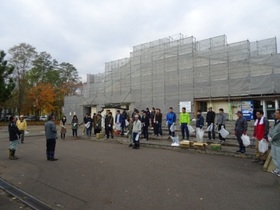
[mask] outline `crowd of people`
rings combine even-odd
[[[118,132],[122,137],[126,133],[130,141],[129,146],[139,150],[141,135],[145,141],[149,139],[149,127],[153,128],[153,135],[160,137],[162,136],[162,129],[163,115],[160,109],[153,107],[150,112],[149,108],[140,112],[135,108],[130,116],[125,110],[121,113],[118,109],[115,116],[112,116],[112,112],[108,110],[104,117],[101,111],[91,117],[88,113],[80,124],[76,115],[73,116],[71,122],[73,140],[77,140],[78,128],[84,124],[84,133],[90,138],[93,130],[93,136],[102,131],[102,121],[104,120],[105,135],[107,139],[114,138],[114,132]],[[270,128],[269,123],[262,110],[256,110],[256,119],[254,123],[254,130],[253,137],[256,141],[256,156],[253,162],[263,165],[267,158],[269,151],[261,152],[259,150],[260,141],[271,142],[271,146],[272,160],[277,168],[271,172],[280,177],[280,109],[275,110],[275,124]],[[208,134],[208,141],[216,140],[215,129],[221,130],[226,128],[226,116],[222,107],[217,114],[209,106],[205,121],[200,109],[196,112],[195,123],[196,129],[201,130],[204,126],[204,120],[206,123]],[[10,140],[9,151],[9,159],[14,160],[19,159],[15,154],[19,142],[24,143],[24,134],[27,128],[27,124],[22,115],[17,120],[15,116],[10,117],[10,122],[8,126]],[[57,135],[58,131],[54,122],[55,120],[54,116],[50,115],[45,125],[45,133],[47,142],[46,147],[47,160],[54,161],[58,160],[54,157]],[[238,111],[234,129],[239,148],[236,152],[245,153],[246,149],[242,137],[247,134],[248,124],[241,111]],[[185,107],[183,107],[179,117],[182,139],[188,140],[190,136],[189,129],[191,118]],[[177,117],[171,106],[165,118],[168,129],[169,137],[175,137],[175,128]],[[61,139],[65,139],[67,118],[63,116],[60,122],[60,128]],[[218,132],[221,145],[225,143],[226,139]]]

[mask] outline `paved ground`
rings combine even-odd
[[[197,153],[193,150],[180,150],[176,149],[166,150],[154,148],[142,147],[138,150],[134,150],[116,140],[104,141],[95,141],[94,138],[74,141],[69,137],[64,141],[58,140],[56,154],[60,161],[54,162],[46,161],[45,154],[45,138],[39,132],[34,136],[26,137],[26,143],[19,145],[17,155],[21,158],[16,161],[8,161],[8,142],[4,132],[0,133],[0,177],[39,199],[54,209],[158,209],[266,209],[275,210],[280,208],[280,178],[272,174],[263,172],[261,166],[251,163],[251,159],[238,158]]]

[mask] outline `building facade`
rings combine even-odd
[[[159,107],[164,114],[171,105],[176,112],[180,112],[180,103],[185,102],[190,104],[189,110],[193,115],[198,108],[205,112],[208,106],[212,106],[215,111],[223,107],[229,119],[234,119],[234,113],[239,110],[244,111],[244,115],[250,120],[254,117],[252,113],[257,109],[262,109],[267,117],[272,118],[275,109],[279,108],[280,90],[280,55],[277,51],[277,44],[276,37],[253,42],[247,40],[234,43],[228,43],[225,35],[215,37],[204,40],[198,41],[193,37],[186,37],[178,35],[134,46],[129,58],[122,59],[106,63],[104,73],[89,75],[78,96],[65,97],[64,112],[66,116],[77,114],[80,119],[88,112],[93,113],[105,109],[124,109],[131,110],[135,108],[142,109],[154,107]]]

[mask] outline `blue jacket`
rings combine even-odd
[[[202,128],[204,125],[204,118],[201,114],[197,116],[196,125],[197,128]]]
[[[168,125],[173,125],[171,124],[176,123],[176,114],[173,112],[169,112],[166,116],[166,122],[168,122]]]

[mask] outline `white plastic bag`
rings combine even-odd
[[[116,123],[115,125],[115,129],[120,131],[121,129],[121,124],[120,123]]]
[[[139,137],[140,137],[139,133],[138,133],[135,138],[135,141],[139,141]]]
[[[226,138],[229,134],[229,132],[222,126],[220,131],[219,132],[223,138]]]
[[[244,146],[246,147],[250,145],[250,139],[248,135],[246,135],[242,134],[241,138]]]
[[[259,141],[258,148],[259,152],[261,153],[265,153],[268,149],[268,143],[265,139],[261,139],[263,140]]]
[[[170,131],[173,132],[176,130],[176,125],[175,127],[174,122],[170,127]]]
[[[213,123],[212,123],[207,127],[207,131],[212,131],[213,129]]]
[[[129,121],[127,120],[125,120],[125,126],[127,127],[129,125]]]
[[[173,142],[171,145],[172,146],[180,146],[179,141],[179,136],[177,135],[176,137],[172,137],[171,135],[171,138]]]
[[[193,133],[195,131],[192,126],[188,125],[187,125],[189,132],[189,134]]]
[[[198,128],[196,128],[196,140],[199,142],[203,142],[204,131],[202,129]]]

